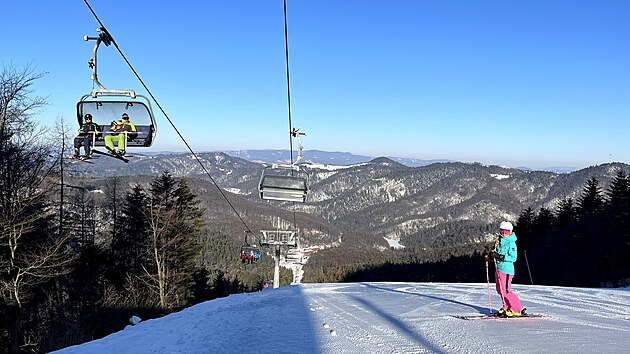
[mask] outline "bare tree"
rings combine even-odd
[[[38,109],[46,105],[46,101],[44,98],[33,96],[34,91],[31,86],[37,80],[43,77],[46,73],[35,73],[32,67],[28,65],[21,69],[14,65],[4,66],[0,74],[0,132],[6,133],[6,130],[20,131],[25,130],[30,130],[29,124],[31,116],[36,113]]]
[[[23,71],[15,67],[4,68],[0,75],[0,306],[0,326],[7,326],[9,352],[16,352],[21,344],[34,337],[36,330],[32,328],[23,328],[23,319],[37,312],[37,305],[31,303],[42,284],[64,272],[63,267],[70,261],[64,254],[65,236],[55,232],[53,217],[56,210],[50,206],[50,192],[56,190],[56,161],[50,161],[51,146],[39,135],[41,131],[31,117],[33,112],[45,104],[45,100],[40,98],[32,98],[31,84],[44,74],[36,74],[27,66]]]
[[[170,250],[177,246],[182,240],[183,235],[173,234],[173,230],[177,220],[177,213],[172,209],[168,209],[163,205],[151,203],[153,204],[148,208],[146,217],[149,223],[150,235],[150,240],[149,256],[153,263],[152,271],[145,269],[147,277],[150,281],[146,283],[152,291],[158,294],[160,307],[165,308],[172,308],[176,304],[172,302],[173,294],[177,289],[177,274],[174,274],[174,269],[169,268],[169,263],[174,261],[169,253]]]

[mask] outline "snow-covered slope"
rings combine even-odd
[[[452,315],[489,313],[488,284],[402,283],[349,283],[345,284],[310,284],[270,289],[258,293],[240,294],[203,303],[163,318],[145,321],[102,339],[65,349],[57,353],[359,353],[586,353],[627,353],[630,340],[630,291],[626,289],[594,289],[515,285],[513,289],[530,312],[546,314],[549,318],[502,319],[484,321],[459,320]],[[492,299],[495,310],[500,305],[500,299],[493,290]]]

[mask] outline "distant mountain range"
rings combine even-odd
[[[303,161],[320,164],[333,165],[340,165],[344,166],[368,162],[378,157],[375,156],[357,155],[346,152],[332,152],[317,150],[305,150],[303,153]],[[231,156],[238,157],[252,162],[256,162],[265,164],[282,163],[289,163],[290,150],[231,150],[219,151]],[[426,166],[434,163],[449,162],[458,162],[454,160],[444,159],[431,159],[427,160],[401,157],[385,156],[391,160],[397,162],[409,167],[417,167]],[[539,170],[560,173],[566,173],[575,171],[579,168],[567,166],[553,166],[537,169],[525,166],[516,167],[523,170]],[[185,154],[185,152],[153,152],[146,155],[175,154]],[[297,157],[297,153],[294,151],[293,156],[294,162]]]
[[[317,150],[305,150],[303,153],[302,161],[319,164],[344,166],[368,162],[376,158],[372,156],[358,155],[346,152],[332,152]],[[241,158],[253,162],[270,165],[276,163],[285,164],[290,163],[290,154],[289,150],[276,150],[270,149],[268,150],[231,150],[219,151],[230,156]],[[426,160],[410,158],[392,157],[387,158],[409,167],[418,167],[440,162],[455,162],[452,160],[440,159]],[[153,152],[144,154],[149,156],[162,155],[171,155],[186,154],[186,152]],[[297,158],[297,152],[294,151],[293,156],[294,162]]]
[[[368,162],[376,158],[372,156],[356,155],[345,152],[331,152],[316,150],[304,150],[302,160],[308,162],[330,165],[341,165],[345,166]],[[254,162],[259,162],[267,164],[278,163],[288,163],[290,154],[288,150],[241,150],[239,151],[222,151],[228,155],[245,159]],[[425,160],[409,158],[391,157],[387,158],[400,163],[409,167],[414,167],[425,166],[433,163],[444,162],[454,162],[450,160],[437,159],[433,160]],[[298,157],[294,151],[294,160]]]

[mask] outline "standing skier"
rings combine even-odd
[[[517,258],[516,236],[513,232],[513,226],[510,222],[504,221],[500,223],[500,235],[495,244],[493,249],[489,254],[489,258],[495,260],[496,267],[495,268],[496,290],[502,296],[503,306],[496,315],[503,317],[515,317],[525,315],[525,309],[522,308],[519,298],[511,290],[511,284],[515,273],[514,264]]]

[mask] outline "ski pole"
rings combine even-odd
[[[524,253],[524,254],[526,262],[529,275],[530,279],[531,285],[534,285],[532,277],[531,272],[529,265],[527,255],[525,250]]]
[[[488,314],[492,315],[493,314],[493,310],[491,296],[490,285],[489,274],[488,255],[486,255],[484,256],[485,260],[485,266],[487,281],[488,299],[489,299],[490,313]]]

